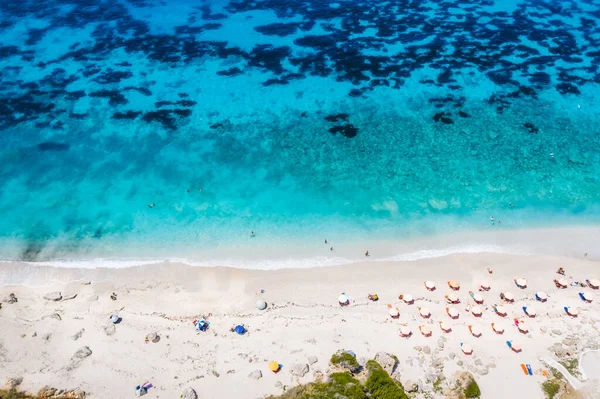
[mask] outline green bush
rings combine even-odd
[[[552,399],[557,395],[560,390],[560,385],[555,381],[550,380],[548,381],[547,381],[542,384],[542,388],[545,394],[548,399]]]
[[[325,383],[318,382],[294,387],[280,396],[274,397],[272,396],[268,399],[329,399],[340,395],[348,399],[368,399],[359,381],[352,377],[348,371],[342,373],[335,373],[331,375],[329,381]]]
[[[330,362],[334,365],[338,365],[343,367],[350,368],[358,367],[358,362],[356,357],[344,351],[340,351],[331,356]]]
[[[372,399],[409,399],[403,390],[387,373],[378,363],[373,360],[369,360],[366,365],[369,375],[365,384],[366,389],[370,392]]]
[[[464,392],[465,397],[468,398],[479,398],[481,394],[480,390],[475,380],[471,380],[468,384]]]

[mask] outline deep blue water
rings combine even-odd
[[[567,224],[597,223],[600,219],[600,4],[596,1],[443,1],[309,0],[159,1],[19,0],[0,3],[0,258],[36,260],[87,257],[186,257],[200,260],[209,249],[259,245],[267,252],[274,246],[357,240],[408,238],[457,232]],[[503,224],[491,224],[490,214]]]

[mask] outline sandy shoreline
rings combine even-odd
[[[313,380],[329,369],[328,360],[337,349],[352,349],[359,357],[372,358],[381,350],[397,355],[400,361],[397,370],[400,380],[418,382],[421,392],[415,397],[438,397],[427,380],[444,376],[449,384],[455,371],[468,370],[475,375],[485,398],[507,397],[497,387],[518,382],[522,397],[543,398],[540,384],[546,378],[538,374],[546,366],[538,359],[555,355],[549,348],[556,344],[571,352],[597,348],[600,319],[596,302],[584,303],[577,294],[591,289],[571,287],[561,291],[554,287],[555,270],[562,266],[576,280],[600,277],[597,260],[551,256],[484,254],[461,254],[409,262],[370,262],[323,268],[262,271],[227,268],[200,268],[168,263],[121,269],[73,269],[4,263],[0,267],[3,277],[21,271],[31,280],[51,282],[43,287],[7,286],[0,288],[0,299],[14,292],[19,302],[4,305],[0,313],[0,384],[9,377],[24,376],[22,388],[34,392],[46,384],[62,388],[80,388],[97,398],[133,396],[134,387],[148,380],[155,386],[147,397],[174,398],[188,385],[196,390],[200,397],[229,397],[256,398],[283,392],[275,383],[291,386]],[[451,292],[444,282],[451,279],[460,281],[460,319],[451,322],[445,312],[444,296]],[[493,288],[484,295],[483,316],[477,318],[465,311],[465,305],[472,302],[467,291],[475,291],[482,280],[488,280]],[[508,306],[508,316],[502,319],[490,310],[502,291],[512,291],[516,297],[516,303]],[[521,306],[534,304],[539,316],[527,321],[531,332],[521,335],[512,322],[513,317],[525,318]],[[303,378],[293,377],[289,371],[294,364],[305,363],[310,355],[319,358]],[[210,313],[211,328],[205,333],[196,333],[192,324],[193,319]],[[103,328],[113,312],[124,318],[113,335],[107,335]],[[50,291],[60,291],[63,296],[78,294],[73,300],[53,302],[42,299]],[[94,352],[87,358],[73,363],[72,355],[84,345]],[[342,291],[355,300],[350,307],[340,308],[335,301]],[[228,328],[243,322],[250,332],[245,336],[234,335]],[[266,365],[274,359],[285,366],[277,376],[269,372]],[[392,321],[385,306],[389,303],[400,308],[400,319]],[[518,341],[524,348],[521,353],[513,353],[506,347],[506,340]],[[413,305],[402,304],[397,298],[400,293],[410,293],[416,298]],[[576,306],[581,313],[576,319],[566,316],[562,306]],[[159,343],[144,344],[144,336],[155,331],[162,337]],[[413,336],[407,339],[398,337],[401,323],[411,327]],[[443,335],[437,323],[442,320],[452,323],[453,332]],[[259,297],[270,303],[267,311],[259,312],[253,305]],[[539,289],[551,296],[546,303],[535,303],[534,296]],[[428,339],[418,333],[418,325],[429,325],[434,335]],[[460,341],[470,344],[474,350],[472,357],[460,353]],[[528,288],[519,290],[512,281],[519,276],[528,279]],[[470,336],[467,325],[478,325],[484,334],[479,338]],[[490,322],[500,323],[506,330],[502,336],[492,333]],[[427,320],[420,318],[417,307],[427,306],[433,315]],[[524,376],[519,364],[531,363],[535,376]],[[424,289],[423,280],[434,280],[439,288],[431,293]],[[258,380],[247,378],[254,370],[261,370],[263,377]],[[378,293],[380,302],[367,301],[367,293]],[[113,291],[119,296],[116,302],[108,298]],[[77,341],[71,337],[83,329],[83,333]],[[91,281],[90,285],[63,281]],[[493,275],[488,275],[486,268],[493,268]],[[58,314],[61,320],[48,316]]]

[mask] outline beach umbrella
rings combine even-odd
[[[517,278],[519,279],[515,279],[515,281],[516,285],[520,288],[526,288],[527,284],[527,283],[526,279],[522,278]]]
[[[513,352],[518,353],[522,351],[522,347],[520,343],[516,343],[512,342],[510,347]]]
[[[442,321],[438,324],[440,324],[440,328],[443,329],[441,330],[447,333],[451,331],[451,329],[452,329],[450,324],[446,322]]]
[[[406,303],[409,304],[413,302],[413,296],[410,294],[403,294],[401,299]]]
[[[473,350],[470,345],[462,343],[461,344],[461,349],[463,353],[469,355],[473,353]]]
[[[473,336],[478,337],[480,337],[482,334],[481,330],[476,326],[468,326],[469,330]]]
[[[349,301],[346,295],[344,294],[343,294],[338,297],[338,302],[341,304],[347,304]]]
[[[459,301],[459,300],[456,294],[452,293],[450,293],[450,294],[446,296],[446,298],[449,302],[454,303],[458,303]]]
[[[241,325],[237,325],[234,329],[234,330],[237,334],[242,335],[246,332],[245,328]]]
[[[453,280],[449,280],[451,281],[448,281],[448,286],[453,290],[458,290],[460,289],[460,285],[457,281]]]
[[[420,308],[419,307],[419,312],[422,317],[427,318],[431,316],[431,314],[428,308],[424,307]]]
[[[495,323],[491,323],[492,329],[498,334],[503,334],[504,330],[504,328],[503,327],[498,325]]]
[[[279,371],[280,367],[279,363],[275,361],[271,361],[268,366],[269,370],[275,372]]]
[[[486,291],[490,290],[491,287],[489,282],[485,281],[482,281],[480,284],[480,289]]]
[[[566,307],[564,308],[568,315],[569,315],[573,317],[577,317],[578,315],[578,310],[576,308],[572,307]]]
[[[398,309],[396,308],[389,308],[389,313],[392,318],[398,318],[400,314]]]
[[[600,281],[599,281],[596,279],[591,279],[587,281],[589,286],[594,289],[596,289],[600,288]]]
[[[500,316],[506,316],[507,313],[505,308],[501,305],[495,307],[496,313]]]
[[[568,286],[568,282],[564,279],[562,278],[558,278],[560,279],[555,280],[556,284],[561,288],[566,288]]]
[[[409,327],[405,326],[401,326],[400,329],[400,333],[402,337],[407,337],[411,335],[412,333]]]
[[[547,294],[545,292],[539,291],[536,294],[536,298],[538,301],[545,302],[548,298]]]
[[[452,307],[450,308],[446,308],[447,313],[451,318],[455,319],[459,317],[459,313],[456,308]]]
[[[523,307],[523,309],[526,315],[533,318],[534,317],[536,316],[536,310],[531,306],[525,306],[527,307]]]
[[[504,298],[507,302],[511,302],[514,301],[515,297],[514,296],[511,292],[506,292],[502,294],[504,294]]]
[[[517,327],[520,332],[525,334],[529,332],[529,330],[525,323],[521,321],[517,325]]]
[[[472,297],[475,302],[479,304],[483,303],[484,301],[483,297],[479,294],[477,294],[475,293]]]
[[[427,337],[431,336],[432,334],[432,332],[430,328],[426,326],[419,326],[419,329],[422,334],[423,335]]]
[[[580,297],[585,301],[589,303],[593,301],[594,297],[595,296],[591,293],[590,293],[582,292],[584,293],[580,293]]]
[[[481,307],[477,306],[474,306],[471,310],[471,311],[473,315],[478,317],[482,315],[482,311]]]
[[[427,280],[429,281],[425,281],[424,284],[426,288],[426,289],[431,291],[435,290],[436,286],[434,282]]]
[[[265,310],[267,307],[267,303],[263,300],[257,300],[255,305],[256,309],[261,310]]]

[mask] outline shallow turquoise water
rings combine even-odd
[[[206,2],[203,9],[194,2],[104,1],[61,0],[53,3],[23,2],[0,5],[0,101],[0,246],[0,258],[33,260],[92,257],[183,257],[200,261],[212,250],[261,246],[267,255],[275,247],[334,242],[423,237],[457,232],[570,224],[596,224],[600,219],[600,141],[599,114],[600,16],[593,2],[520,1],[512,2],[401,2],[400,7],[377,1],[262,1]]]

